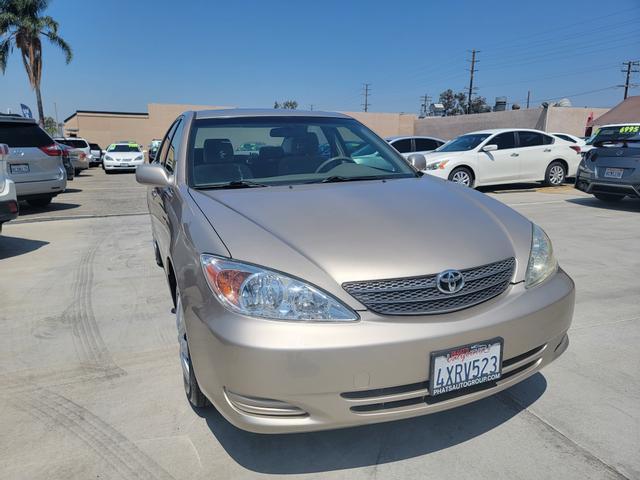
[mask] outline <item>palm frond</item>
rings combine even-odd
[[[4,75],[6,68],[7,64],[9,55],[12,50],[12,38],[10,37],[5,39],[0,42],[0,70]]]
[[[50,32],[48,33],[44,33],[45,36],[47,36],[52,44],[59,47],[65,55],[65,60],[68,65],[73,57],[73,53],[71,47],[66,43],[67,42],[55,33]]]

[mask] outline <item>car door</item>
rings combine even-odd
[[[517,150],[520,155],[521,161],[521,181],[539,181],[544,179],[546,168],[553,159],[552,148],[553,138],[540,132],[523,130],[517,131],[518,143],[518,148]]]
[[[497,134],[486,140],[483,146],[492,145],[496,145],[498,150],[488,151],[483,151],[481,147],[478,153],[478,165],[480,180],[481,184],[492,184],[507,183],[516,181],[520,178],[521,163],[521,159],[516,147],[516,138],[514,130]]]
[[[443,142],[440,142],[434,139],[426,138],[414,138],[415,148],[415,153],[425,154],[434,150],[443,144]]]
[[[168,187],[157,187],[153,186],[148,189],[147,201],[151,218],[153,237],[155,240],[162,259],[166,259],[168,254],[169,222],[164,206],[164,190]],[[165,136],[162,142],[157,155],[153,164],[164,166],[166,162],[166,158],[170,148],[172,138],[181,119],[177,119],[172,125]]]

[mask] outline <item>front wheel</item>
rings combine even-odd
[[[554,161],[549,164],[545,173],[545,177],[544,182],[546,186],[561,186],[565,182],[566,176],[566,171],[564,165],[558,161]]]
[[[468,187],[472,188],[474,183],[474,178],[472,172],[468,168],[464,167],[457,167],[449,174],[448,180]]]
[[[625,196],[612,194],[597,193],[593,195],[596,196],[594,197],[604,202],[611,203],[613,203],[621,201],[624,197]]]
[[[180,295],[178,292],[176,306],[176,321],[178,332],[178,336],[180,347],[180,359],[182,368],[185,393],[189,401],[194,407],[201,408],[210,406],[210,402],[202,392],[197,381],[190,356],[186,331],[184,320],[184,314]]]

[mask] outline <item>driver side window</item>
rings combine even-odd
[[[158,150],[158,152],[154,160],[154,163],[164,165],[166,156],[169,149],[171,143],[171,139],[175,130],[178,120],[171,125],[171,126],[164,138]]]
[[[516,144],[515,139],[515,132],[506,132],[497,135],[491,140],[487,143],[494,144],[498,146],[498,150],[502,150],[515,148]]]

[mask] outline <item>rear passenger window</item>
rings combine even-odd
[[[400,153],[409,153],[412,151],[411,144],[411,140],[409,139],[401,139],[403,140],[398,140],[390,144]]]
[[[178,151],[178,146],[181,140],[182,133],[183,129],[183,124],[182,119],[179,119],[174,131],[168,151],[166,159],[164,163],[165,168],[168,172],[173,173],[175,169],[175,164],[177,159]]]
[[[552,144],[554,143],[554,139],[550,136],[544,135],[542,135],[543,139],[543,144],[547,145],[548,144]]]
[[[498,146],[498,150],[510,149],[515,148],[516,143],[515,140],[515,132],[506,132],[501,134],[497,135],[491,140],[488,141],[488,144],[495,144]]]
[[[527,147],[538,146],[543,145],[543,135],[539,133],[535,132],[525,131],[518,131],[520,143],[520,147]]]
[[[440,145],[437,141],[430,139],[423,139],[417,138],[413,141],[415,141],[415,150],[419,152],[420,151],[429,151],[434,150]]]
[[[31,124],[7,122],[0,122],[0,143],[6,144],[10,147],[42,147],[51,145],[55,142],[36,124]]]

